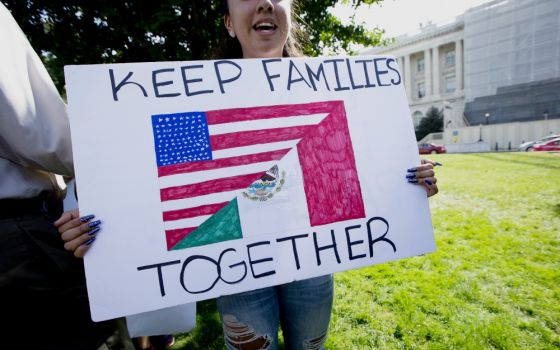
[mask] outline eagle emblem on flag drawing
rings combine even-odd
[[[285,172],[282,172],[279,176],[279,170],[277,164],[268,171],[259,179],[252,183],[246,190],[242,192],[243,197],[255,201],[265,201],[273,198],[275,193],[280,192],[285,182]]]

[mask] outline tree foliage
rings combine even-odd
[[[67,0],[63,1],[41,0],[2,0],[18,22],[34,47],[41,55],[59,89],[63,87],[63,65],[82,64],[151,61],[205,59],[210,58],[211,52],[218,46],[222,27],[221,0],[161,0],[157,1],[135,0],[116,1],[100,0]],[[345,24],[329,12],[337,2],[336,0],[299,1],[297,20],[304,34],[309,38],[303,42],[303,50],[306,55],[315,56],[327,51],[332,52],[350,51],[351,44],[372,45],[380,44],[382,31],[377,28],[368,28],[353,21]],[[345,0],[341,2],[355,7],[377,4],[383,0]]]
[[[425,137],[427,135],[434,132],[439,132],[443,131],[443,111],[433,106],[428,109],[425,117],[421,120],[417,129],[416,130],[416,137],[418,141]]]

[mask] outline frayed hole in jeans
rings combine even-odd
[[[258,335],[252,327],[241,322],[233,315],[224,315],[222,319],[225,339],[229,348],[243,350],[262,350],[269,349],[271,345],[271,337],[268,335]]]
[[[325,333],[320,336],[312,339],[306,340],[303,343],[303,349],[308,350],[320,350],[326,341],[327,333]]]

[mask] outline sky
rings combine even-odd
[[[363,21],[373,26],[376,25],[386,30],[386,37],[391,37],[411,32],[417,31],[420,23],[424,23],[431,21],[434,23],[444,23],[453,19],[458,15],[462,14],[469,8],[491,1],[492,0],[384,0],[381,5],[377,5],[371,6],[368,10],[367,6],[359,9],[356,14],[356,21],[359,22]],[[343,20],[349,17],[354,12],[351,8],[341,5],[337,5],[334,10],[334,14]]]

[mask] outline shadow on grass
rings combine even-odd
[[[191,332],[177,335],[176,334],[177,344],[171,348],[177,350],[221,349],[225,349],[223,339],[221,322],[217,308],[215,299],[203,301],[197,303],[197,308],[196,327]]]
[[[556,166],[548,164],[544,164],[543,162],[538,159],[532,158],[530,154],[524,155],[526,154],[520,155],[516,152],[517,158],[513,160],[510,158],[496,156],[492,154],[484,153],[476,153],[478,154],[473,154],[473,156],[492,160],[510,163],[514,162],[514,163],[527,165],[545,168],[552,169],[560,170],[560,166]],[[521,160],[518,158],[526,158],[526,160]]]
[[[560,203],[558,204],[556,204],[553,208],[553,212],[556,216],[560,217]]]

